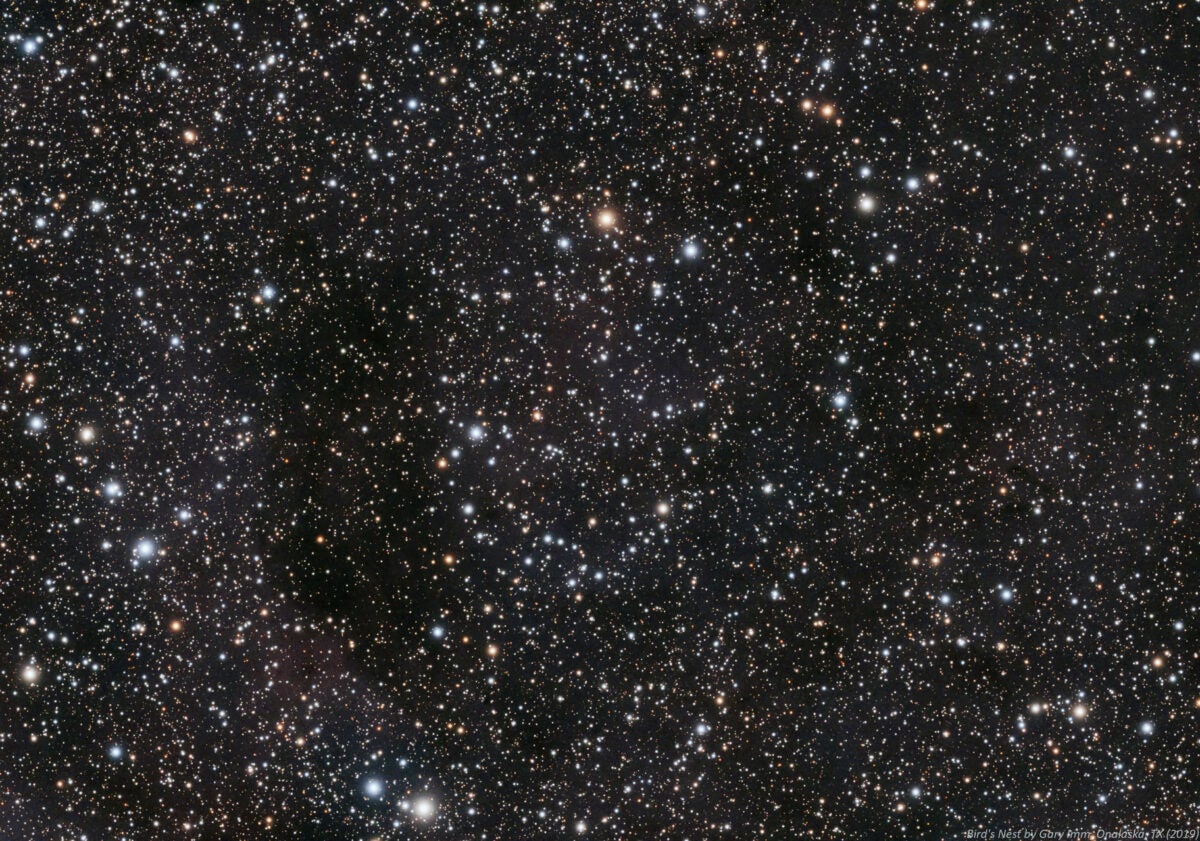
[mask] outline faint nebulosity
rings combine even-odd
[[[1194,828],[1199,810],[1200,312],[1197,162],[1200,8],[1196,2],[675,2],[43,2],[0,11],[0,358],[0,610],[5,646],[0,732],[0,838],[84,841],[159,839],[950,839],[1003,828],[1100,830]]]

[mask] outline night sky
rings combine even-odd
[[[1200,175],[1200,3],[1178,2],[581,2],[9,2],[0,14],[0,573],[0,839],[192,839],[667,840],[966,839],[972,831],[1186,829],[1200,822]]]

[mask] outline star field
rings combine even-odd
[[[1200,477],[1200,403],[1198,3],[761,2],[167,2],[9,3],[0,17],[0,616],[5,645],[0,722],[0,837],[7,839],[817,839],[967,839],[1006,829],[1104,831],[1196,828],[1200,809]]]

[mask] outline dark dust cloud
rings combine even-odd
[[[1196,2],[749,2],[148,2],[8,3],[0,16],[0,621],[5,639],[0,727],[0,836],[7,839],[940,839],[1005,828],[1106,830],[1194,827],[1199,809],[1200,309],[1197,296],[1200,7]]]

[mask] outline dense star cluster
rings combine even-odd
[[[1200,4],[935,0],[828,3],[458,2],[38,2],[0,11],[0,621],[5,641],[0,716],[0,836],[6,839],[934,839],[1002,828],[1106,830],[1193,827],[1200,812],[1200,476],[1200,300],[1197,296]]]

